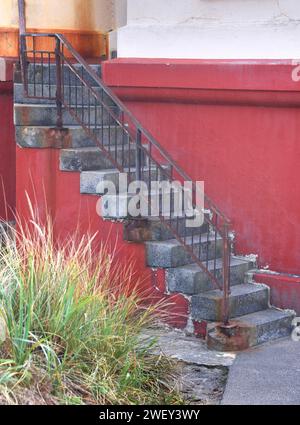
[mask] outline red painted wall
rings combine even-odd
[[[13,119],[13,90],[12,81],[7,82],[0,82],[0,219],[10,220],[13,219],[13,214],[15,207],[15,177],[16,173],[15,158],[15,143]]]
[[[286,308],[293,309],[300,316],[300,277],[296,276],[281,274],[277,274],[265,272],[261,272],[255,273],[254,277],[254,281],[258,283],[262,283],[268,285],[271,290],[271,304],[272,304],[280,308]]]
[[[104,79],[122,99],[134,114],[168,151],[177,162],[195,179],[204,180],[207,193],[232,220],[233,228],[236,232],[236,252],[240,254],[258,254],[260,265],[269,265],[271,269],[282,272],[300,274],[300,107],[300,84],[292,80],[293,66],[290,61],[182,61],[174,60],[166,61],[150,60],[120,59],[104,63]]]

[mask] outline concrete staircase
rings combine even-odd
[[[190,303],[189,323],[205,323],[208,345],[219,350],[231,350],[247,348],[271,340],[289,335],[291,331],[291,322],[294,316],[293,312],[280,310],[270,306],[270,294],[267,286],[255,284],[248,280],[249,271],[255,267],[254,261],[233,255],[231,262],[231,276],[230,315],[232,319],[232,327],[227,335],[221,332],[216,324],[222,320],[222,292],[213,287],[208,277],[193,261],[185,249],[179,243],[168,229],[156,218],[136,220],[123,211],[124,199],[115,199],[118,208],[107,209],[103,202],[103,217],[110,221],[123,221],[125,241],[145,244],[147,264],[151,269],[165,269],[166,292],[183,294]],[[100,196],[98,184],[104,181],[118,182],[119,173],[110,162],[93,143],[82,128],[78,126],[68,112],[64,111],[64,124],[69,130],[65,145],[60,152],[60,171],[80,173],[80,193]],[[18,145],[24,148],[40,148],[52,146],[53,140],[49,137],[56,120],[55,105],[44,101],[39,102],[26,99],[23,96],[20,74],[17,69],[15,76],[15,114],[16,138]],[[207,238],[207,228],[203,225],[196,244],[198,251],[209,258],[203,258],[211,269],[215,266],[213,258],[216,252],[221,256],[221,238]],[[107,144],[112,131],[115,145],[112,151],[116,158],[119,159],[122,134],[118,126],[109,126],[104,116],[104,127],[99,129],[103,143]],[[133,174],[136,159],[134,153],[128,150],[125,155],[125,166],[131,168],[127,171]],[[222,276],[222,261],[216,260],[217,276]],[[146,158],[141,158],[147,174],[152,179],[152,170],[147,167]],[[183,219],[179,224],[178,233],[183,235],[185,223]],[[55,91],[55,74],[52,70],[53,77],[51,90]],[[101,66],[93,65],[96,72],[101,75]],[[69,88],[71,97],[74,88]],[[35,78],[32,71],[29,78]],[[192,241],[195,245],[195,235]],[[86,113],[83,107],[82,114]],[[35,71],[42,73],[40,69]],[[37,91],[42,89],[37,87]],[[99,114],[104,112],[99,110]]]

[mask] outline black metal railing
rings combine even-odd
[[[57,120],[57,127],[61,128],[64,123],[64,114],[68,113],[77,125],[81,126],[90,138],[118,171],[128,173],[129,179],[142,181],[147,184],[150,198],[153,181],[163,180],[171,182],[191,182],[191,193],[192,207],[197,213],[197,186],[165,150],[142,125],[89,65],[62,35],[50,33],[27,33],[23,31],[23,25],[20,31],[20,60],[25,97],[56,102]],[[229,317],[231,240],[229,233],[230,221],[206,195],[204,205],[204,224],[191,228],[184,226],[183,231],[180,225],[181,219],[192,220],[190,212],[183,212],[183,216],[176,216],[172,208],[172,195],[168,215],[163,210],[159,202],[158,218],[184,248],[187,254],[207,275],[215,287],[223,291],[223,325],[228,325]],[[135,165],[126,162],[126,151],[135,155]]]

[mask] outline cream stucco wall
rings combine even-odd
[[[114,25],[114,0],[26,0],[26,7],[27,27],[38,29],[59,29],[109,31]],[[18,27],[18,17],[17,0],[0,0],[0,27],[9,28],[14,28]]]
[[[128,0],[128,24],[118,31],[118,57],[177,58],[252,58],[256,59],[293,58],[300,58],[300,0]]]

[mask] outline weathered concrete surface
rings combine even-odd
[[[187,404],[198,405],[215,405],[220,404],[224,391],[228,375],[228,368],[222,367],[214,367],[200,366],[192,364],[181,363],[178,364],[179,373],[178,384],[178,388],[183,398]]]
[[[244,284],[231,287],[231,293],[229,297],[229,313],[231,318],[245,315],[267,309],[269,300],[269,292],[267,287],[263,285]],[[193,319],[198,320],[221,321],[223,312],[222,306],[223,304],[223,293],[219,290],[216,290],[207,292],[192,296],[192,315]]]
[[[59,149],[64,148],[68,148],[72,147],[72,138],[69,129],[61,129],[55,128],[45,127],[41,130],[42,127],[25,127],[19,126],[15,128],[16,143],[21,147],[30,148],[55,148]]]
[[[194,261],[184,247],[175,239],[162,242],[150,242],[146,243],[147,259],[147,263],[149,267],[169,268],[182,266],[188,264],[194,263]],[[197,235],[193,239],[190,237],[186,239],[186,243],[191,246],[193,241],[193,246],[196,254],[199,255],[200,259],[206,261],[208,250],[208,260],[212,259],[216,255],[221,257],[222,244],[222,240],[220,236],[217,236],[217,242],[212,234],[208,239],[206,234],[202,234],[201,240]]]
[[[99,187],[99,184],[105,181],[110,181],[115,185],[117,192],[119,189],[119,179],[120,173],[115,168],[110,170],[100,171],[93,171],[83,172],[80,177],[80,189],[81,193],[87,193],[93,195],[102,195],[103,193],[98,191]],[[163,173],[157,173],[157,169],[154,167],[143,167],[143,181],[148,183],[150,178],[154,180],[163,180]],[[136,173],[135,167],[132,167],[129,174],[129,168],[124,170],[128,175],[128,181],[133,181]],[[167,170],[169,167],[163,167]],[[119,218],[117,217],[111,217],[114,218]]]
[[[148,187],[139,191],[136,190],[136,187],[132,187],[132,191],[128,187],[128,193],[121,190],[119,194],[106,194],[103,200],[101,213],[103,218],[114,220],[117,219],[134,219],[141,216],[147,219],[150,215],[158,217],[159,211],[159,207],[157,206],[165,202],[166,208],[169,208],[168,212],[165,211],[166,217],[172,216],[176,207],[177,206],[171,203],[171,195],[167,195],[161,188],[157,190],[149,190]],[[183,246],[179,245],[179,242],[173,240],[161,242],[146,242],[146,246],[148,249],[148,244],[164,244],[167,252],[170,246],[169,254],[172,256],[172,248],[176,247],[180,252],[184,251],[183,255],[187,256],[188,255]],[[133,206],[138,209],[134,214],[130,209],[129,206]],[[96,192],[101,194],[104,188],[100,186],[100,191],[98,187]],[[160,266],[148,263],[149,266],[154,267],[160,267]],[[219,237],[217,242],[219,247],[221,241]],[[151,246],[150,249],[150,262],[153,258],[153,255],[151,258]],[[207,242],[206,240],[201,246],[202,249]],[[210,252],[212,249],[211,242],[209,242],[210,246]],[[100,174],[93,174],[97,177],[100,177]],[[206,233],[202,236],[206,239]],[[146,172],[147,167],[143,168]],[[134,171],[132,167],[130,171]],[[175,241],[177,245],[173,245]]]
[[[266,344],[243,353],[238,354],[235,361],[231,367],[229,372],[229,376],[222,402],[222,404],[227,405],[287,405],[300,404],[300,342],[295,342],[289,338]]]
[[[169,291],[184,293],[188,295],[193,295],[201,292],[213,290],[216,288],[209,278],[206,273],[203,272],[197,264],[193,264],[185,266],[169,269],[167,271],[166,278]],[[253,266],[253,262],[245,260],[244,258],[232,257],[231,264],[231,285],[240,284],[244,282],[244,274]],[[214,260],[210,261],[208,265],[208,269],[213,271],[215,266],[217,271],[216,275],[218,279],[222,280],[223,263],[221,259],[217,259],[216,264]]]
[[[232,365],[236,356],[236,354],[208,350],[205,341],[192,336],[186,336],[183,331],[175,330],[171,330],[167,329],[151,329],[144,333],[143,338],[144,339],[156,337],[159,348],[156,351],[174,359],[190,364],[194,364],[199,366],[216,367],[228,367]]]
[[[52,142],[51,137],[49,140],[49,132],[53,132],[53,127],[31,126],[17,126],[15,130],[16,132],[16,141],[19,146],[26,148],[45,148],[52,147]],[[93,133],[102,144],[108,145],[109,141],[114,145],[118,145],[122,144],[123,132],[120,127],[112,126],[104,126]],[[85,130],[78,126],[68,126],[68,133],[70,137],[70,147],[74,148],[87,147],[91,147],[95,146],[95,141],[91,139],[85,131]],[[124,134],[124,139],[123,141],[125,147],[129,141]]]
[[[65,171],[77,171],[100,170],[111,169],[113,165],[109,157],[98,147],[85,147],[87,148],[63,149],[60,153],[60,170]],[[125,167],[134,166],[136,161],[135,151],[118,145],[106,149],[106,152],[109,153],[113,160],[117,161],[119,163],[123,163]],[[142,164],[145,162],[145,158],[142,158]]]
[[[55,126],[57,121],[57,110],[55,105],[31,104],[32,105],[24,104],[15,104],[14,111],[14,124],[17,126]],[[90,111],[87,106],[78,106],[76,111],[75,107],[72,108],[73,112],[77,111],[77,115],[88,127],[88,123],[95,123],[95,108],[91,107]],[[108,112],[100,107],[96,107],[96,115],[98,126],[101,124],[106,125],[112,121]],[[63,124],[66,128],[71,125],[78,125],[77,121],[71,116],[69,112],[63,109]],[[117,109],[111,106],[111,111],[117,115]]]
[[[128,241],[134,242],[157,241],[162,241],[172,239],[174,236],[171,230],[169,230],[167,226],[157,218],[150,218],[149,219],[139,220],[128,220],[124,225],[124,239]],[[171,222],[171,227],[177,231],[180,236],[191,236],[196,230],[193,228],[186,227],[186,218],[184,217],[182,218],[174,218]],[[208,227],[207,223],[202,225],[201,229],[204,233],[207,232]],[[172,269],[173,271],[178,270],[176,269]],[[168,219],[168,225],[170,222]]]
[[[187,404],[204,405],[213,405],[220,404],[227,380],[229,366],[234,362],[235,354],[231,353],[224,353],[208,350],[204,341],[191,336],[187,337],[182,331],[172,330],[168,328],[154,328],[146,331],[142,338],[147,341],[148,339],[157,338],[157,348],[155,348],[154,353],[160,355],[164,355],[177,361],[177,380],[176,385]]]
[[[210,349],[215,349],[221,351],[238,351],[245,350],[251,347],[262,344],[266,342],[285,337],[290,335],[292,330],[292,321],[295,315],[294,311],[288,310],[281,310],[274,308],[268,308],[268,309],[243,316],[231,321],[232,328],[226,333],[219,325],[211,324],[209,325],[207,337],[207,344]]]

